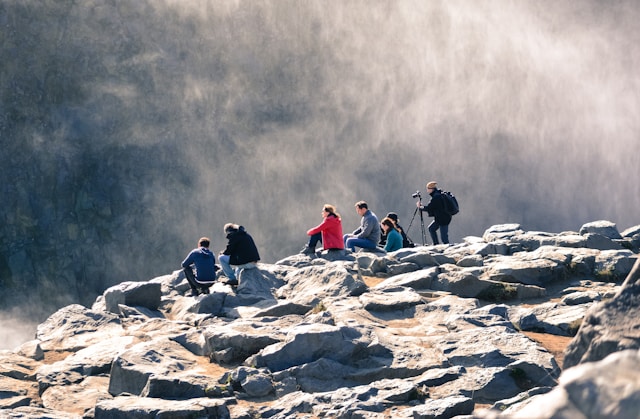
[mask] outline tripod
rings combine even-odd
[[[424,221],[423,217],[423,213],[420,209],[421,206],[422,208],[422,202],[420,198],[420,207],[417,207],[416,208],[413,215],[410,223],[409,226],[406,231],[407,237],[409,232],[409,231],[417,213],[419,212],[420,213],[421,235],[422,233],[422,245],[425,246],[426,244],[426,235]]]

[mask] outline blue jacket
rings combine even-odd
[[[182,267],[185,268],[195,264],[196,272],[196,279],[201,282],[215,281],[216,277],[215,270],[215,255],[207,248],[202,247],[193,249],[182,263]]]
[[[403,240],[401,234],[395,229],[390,229],[387,235],[386,243],[384,248],[386,252],[391,252],[403,248]]]

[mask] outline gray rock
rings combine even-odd
[[[462,415],[468,415],[473,412],[475,404],[472,398],[461,396],[452,396],[434,400],[425,400],[424,404],[410,409],[412,413],[412,418],[417,419],[425,419],[450,418]]]
[[[367,288],[362,279],[358,277],[341,265],[338,264],[327,267],[319,267],[313,266],[289,272],[285,278],[286,284],[276,291],[277,298],[286,298],[299,304],[315,306],[319,301],[334,299],[340,297],[357,296],[363,293]]]
[[[164,339],[158,339],[137,344],[119,354],[113,361],[110,372],[109,393],[115,397],[124,394],[143,395],[152,393],[158,398],[157,389],[163,385],[157,380],[175,380],[177,388],[167,397],[172,399],[176,393],[180,394],[184,392],[184,388],[188,387],[187,391],[194,391],[191,387],[191,381],[200,381],[196,383],[202,387],[206,386],[206,379],[201,379],[203,369],[199,365],[199,358],[177,343]],[[148,384],[152,376],[155,383],[148,388]]]
[[[58,411],[74,413],[81,416],[93,409],[98,401],[113,398],[107,391],[109,378],[106,376],[94,377],[96,376],[89,376],[77,383],[66,385],[60,385],[49,387],[42,393],[41,397],[44,407]]]
[[[558,386],[549,393],[532,397],[522,404],[512,406],[504,411],[504,415],[510,418],[527,418],[536,417],[541,418],[564,417],[605,418],[609,417],[624,418],[638,418],[638,406],[640,406],[640,394],[637,390],[640,386],[640,376],[637,372],[637,367],[640,363],[640,353],[636,350],[628,350],[615,353],[608,356],[601,361],[579,365],[566,370],[560,378]]]
[[[121,336],[123,332],[120,320],[115,314],[90,310],[80,305],[74,304],[62,308],[54,313],[44,322],[37,327],[36,337],[40,342],[41,348],[45,351],[53,349],[58,350],[68,350],[75,351],[103,340],[108,336]]]
[[[269,394],[274,392],[274,386],[271,379],[268,375],[261,373],[257,373],[259,374],[250,375],[245,378],[241,383],[242,388],[246,392],[248,396],[253,397],[263,397]]]
[[[219,362],[227,363],[243,361],[250,356],[256,354],[261,350],[268,346],[281,341],[285,339],[287,326],[280,322],[238,321],[234,323],[225,325],[216,325],[206,328],[202,333],[205,344],[205,354],[210,355]]]
[[[113,359],[123,350],[133,345],[134,339],[132,336],[118,336],[111,338],[105,337],[105,339],[95,344],[80,350],[70,355],[63,360],[50,364],[44,364],[37,371],[37,379],[39,386],[41,392],[51,386],[60,386],[79,383],[83,381],[85,377],[109,373]]]
[[[511,223],[513,224],[505,224],[495,225],[485,230],[482,237],[485,242],[490,242],[502,239],[508,239],[514,236],[519,235],[524,233],[519,224]]]
[[[623,238],[618,231],[616,224],[612,222],[604,220],[599,220],[601,221],[596,221],[587,223],[582,226],[579,231],[579,234],[583,235],[590,234],[597,234],[606,237],[610,239],[618,239]]]
[[[20,355],[33,359],[37,361],[44,359],[44,353],[40,345],[39,340],[32,340],[27,342],[26,342],[21,345],[17,348],[15,352]]]
[[[155,398],[130,396],[128,397],[117,397],[112,399],[99,401],[96,405],[94,419],[101,419],[155,418],[185,419],[205,417],[211,419],[230,419],[230,414],[224,400],[219,400],[207,398],[195,398],[187,400],[164,400]]]
[[[629,349],[640,349],[640,298],[640,259],[637,259],[633,268],[625,280],[620,290],[613,299],[596,304],[588,311],[576,336],[570,343],[565,351],[564,366],[568,368],[586,362],[592,362],[601,360],[611,353]]]
[[[159,306],[161,298],[161,284],[153,282],[124,282],[107,289],[103,295],[107,311],[114,313],[120,313],[118,305],[137,306],[145,307],[152,310],[156,310]]]
[[[348,360],[358,352],[360,357],[366,354],[365,348],[369,343],[365,341],[361,342],[360,339],[366,338],[354,329],[321,324],[299,325],[292,329],[284,342],[267,346],[258,354],[250,358],[249,363],[258,367],[266,367],[273,371],[279,371],[294,366],[308,363],[324,357],[337,361]]]
[[[420,304],[424,304],[422,297],[412,289],[408,288],[404,288],[390,289],[388,288],[383,291],[374,291],[365,293],[359,296],[359,299],[365,310],[372,311],[391,311],[402,310]]]

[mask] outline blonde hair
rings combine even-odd
[[[336,217],[339,219],[341,218],[340,214],[336,212],[336,208],[334,205],[328,204],[324,204],[323,209],[323,210]]]
[[[433,188],[433,189],[437,188],[437,182],[433,181],[431,181],[427,183],[426,188],[428,189]]]

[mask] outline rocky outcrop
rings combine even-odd
[[[519,225],[500,225],[456,245],[424,246],[387,253],[325,253],[294,255],[273,264],[241,272],[237,289],[218,281],[207,294],[192,298],[181,270],[144,282],[124,282],[107,289],[90,308],[75,304],[60,309],[39,326],[34,340],[0,355],[0,416],[30,418],[274,417],[407,418],[496,417],[507,413],[516,417],[551,417],[565,411],[597,418],[635,406],[639,385],[634,375],[613,373],[637,367],[639,346],[637,306],[638,249],[612,231],[608,222],[585,224],[581,231],[557,234],[523,231]],[[563,373],[561,357],[533,338],[538,333],[568,338],[575,336],[567,351]],[[585,388],[597,395],[589,408],[575,405]],[[609,239],[589,242],[593,234]]]

